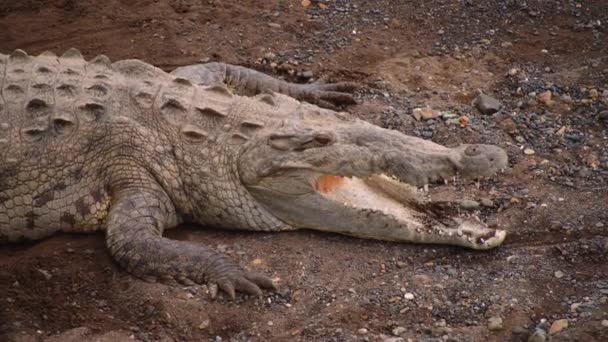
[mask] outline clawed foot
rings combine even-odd
[[[346,105],[357,104],[353,96],[353,92],[360,87],[356,83],[348,82],[341,82],[339,83],[315,83],[302,85],[302,92],[299,94],[298,99],[317,105],[324,108],[335,110],[340,106]]]
[[[255,273],[239,270],[237,271],[231,271],[215,278],[209,280],[208,284],[211,297],[214,298],[218,295],[218,289],[224,292],[233,300],[235,299],[237,291],[256,296],[262,296],[263,293],[261,288],[267,289],[276,290],[276,287],[271,279],[265,276]]]

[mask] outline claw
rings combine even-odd
[[[263,288],[274,290],[278,289],[277,288],[273,281],[269,278],[265,276],[253,273],[249,273],[245,275],[245,278],[249,280],[259,286]]]
[[[223,280],[216,282],[220,289],[221,289],[229,296],[231,300],[235,300],[236,297],[235,288],[231,281],[224,279]]]
[[[211,283],[208,285],[209,291],[209,293],[212,299],[215,299],[218,293],[218,285],[215,283]]]
[[[235,283],[238,290],[246,293],[252,295],[260,297],[263,295],[262,290],[254,283],[247,279],[243,277],[236,279]]]

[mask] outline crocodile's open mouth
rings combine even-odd
[[[496,247],[504,240],[506,233],[502,231],[491,229],[480,221],[464,218],[454,211],[426,200],[420,191],[414,186],[386,175],[376,174],[364,177],[342,176],[321,173],[308,170],[292,170],[286,173],[276,174],[265,179],[258,185],[250,188],[251,193],[272,213],[280,219],[295,227],[328,231],[362,237],[393,241],[404,241],[460,245],[476,249],[486,249]],[[290,188],[283,188],[287,183]]]
[[[322,196],[336,203],[341,203],[346,207],[357,209],[370,209],[376,211],[380,211],[403,221],[409,221],[416,223],[411,212],[403,207],[408,204],[412,205],[416,203],[417,189],[409,184],[400,182],[385,175],[374,175],[363,179],[355,177],[346,177],[330,175],[321,175],[316,178],[314,185],[315,190]]]

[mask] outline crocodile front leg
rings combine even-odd
[[[168,196],[161,189],[131,189],[121,191],[112,206],[108,217],[106,242],[111,254],[117,262],[131,273],[146,280],[176,281],[184,284],[205,283],[216,285],[233,299],[235,298],[235,290],[258,296],[262,294],[261,288],[274,288],[272,281],[267,277],[247,272],[222,255],[205,246],[163,238],[162,233],[165,228],[177,225],[178,221],[175,209]]]
[[[221,83],[232,86],[239,95],[253,96],[268,91],[284,94],[299,100],[315,104],[327,108],[333,109],[337,106],[356,103],[351,93],[357,88],[356,84],[348,82],[332,83],[325,84],[321,83],[301,84],[289,83],[251,69],[228,64],[214,62],[212,63],[191,65],[177,68],[171,74],[187,79],[194,83],[201,85],[211,85]]]

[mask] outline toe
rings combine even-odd
[[[263,288],[269,289],[276,290],[276,286],[273,281],[269,278],[265,276],[259,274],[253,273],[247,273],[245,276],[248,280],[259,286]]]
[[[242,292],[244,292],[251,295],[258,296],[262,296],[262,290],[254,283],[247,279],[243,277],[240,277],[235,280],[236,289]]]

